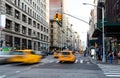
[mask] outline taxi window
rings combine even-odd
[[[21,55],[25,54],[21,51],[16,51],[18,52],[10,52],[11,55]]]
[[[37,54],[33,51],[31,51],[31,54]]]
[[[62,55],[70,55],[70,53],[68,52],[62,52]]]

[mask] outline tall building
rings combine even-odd
[[[6,23],[5,28],[3,28],[1,35],[1,46],[6,46],[13,47],[15,49],[26,49],[43,50],[48,50],[49,44],[49,0],[0,0],[0,13],[1,15],[4,14],[6,15]]]
[[[62,24],[59,24],[59,21],[57,24],[56,19],[56,14],[61,14],[62,10],[62,0],[50,0],[50,50],[53,50],[58,49],[56,50],[61,49],[62,49],[62,33],[61,28],[62,30]],[[62,22],[61,20],[60,23]]]

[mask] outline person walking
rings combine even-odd
[[[112,51],[110,51],[108,55],[110,64],[112,64],[113,63],[114,55]]]
[[[120,50],[117,55],[118,57],[118,64],[120,64]]]

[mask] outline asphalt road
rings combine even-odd
[[[44,59],[38,64],[31,65],[15,64],[10,64],[0,65],[0,78],[106,78],[101,69],[95,64],[91,62],[90,61],[88,58],[80,57],[82,56],[77,56],[77,62],[73,63],[62,63],[62,64],[57,61],[58,60],[52,57],[53,56],[49,56]],[[80,60],[84,60],[83,64],[82,62],[81,64]]]

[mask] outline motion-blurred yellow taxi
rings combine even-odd
[[[75,62],[76,58],[72,51],[64,51],[60,52],[60,54],[58,58],[59,62]]]
[[[9,54],[13,56],[9,58],[8,61],[8,62],[13,63],[21,63],[28,64],[39,63],[41,59],[42,56],[38,55],[33,52],[33,50],[29,50],[28,49],[24,50],[19,50],[13,51]]]
[[[58,58],[59,57],[59,53],[58,52],[54,52],[53,56],[55,57],[53,58]]]

